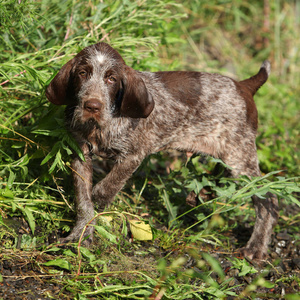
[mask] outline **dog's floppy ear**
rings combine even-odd
[[[70,74],[74,63],[74,59],[72,59],[63,66],[50,83],[46,90],[46,96],[48,100],[54,104],[59,105],[66,105],[71,104],[71,99],[69,99],[68,95],[68,91],[70,80]]]
[[[137,71],[134,70],[129,67],[126,67],[125,75],[123,79],[123,95],[120,110],[123,115],[133,118],[147,118],[153,110],[154,106],[154,101],[152,97],[148,92],[145,84],[143,80],[139,75]]]

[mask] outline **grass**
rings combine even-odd
[[[270,280],[270,275],[254,274],[254,269],[260,269],[246,261],[229,259],[232,253],[246,241],[235,239],[235,235],[244,224],[254,225],[254,212],[249,203],[251,195],[256,194],[263,196],[269,191],[276,193],[281,200],[280,223],[275,229],[277,234],[286,230],[293,239],[299,239],[299,115],[300,103],[297,98],[300,84],[299,59],[300,8],[298,2],[263,1],[239,1],[162,1],[68,1],[19,1],[5,0],[0,3],[0,32],[0,121],[0,248],[0,283],[32,276],[31,271],[45,283],[56,284],[61,288],[58,292],[46,289],[45,297],[62,299],[210,299],[231,297],[250,298],[262,292],[278,291],[279,280]],[[83,248],[81,243],[64,247],[55,243],[57,237],[69,231],[74,222],[73,193],[70,177],[70,153],[79,149],[63,127],[63,108],[50,105],[44,95],[45,88],[60,67],[82,48],[99,41],[105,41],[118,49],[130,66],[140,70],[169,70],[188,69],[219,73],[241,79],[253,75],[264,59],[269,58],[272,64],[271,77],[255,97],[259,113],[258,151],[263,177],[250,179],[243,177],[235,181],[223,177],[222,167],[218,174],[211,172],[218,161],[194,156],[188,159],[184,155],[159,153],[146,159],[110,208],[97,216],[96,244],[90,249]],[[299,291],[299,273],[281,275],[281,281],[290,287],[288,299],[293,299],[293,291]],[[28,267],[28,274],[8,276],[3,270],[4,262]],[[137,230],[145,236],[145,226],[150,225],[154,240],[141,241],[133,236],[132,223],[140,220]],[[183,201],[191,190],[201,195],[200,202],[191,207]],[[267,273],[277,272],[277,265],[270,266]],[[253,281],[247,285],[247,276],[253,276]],[[231,266],[220,265],[221,258]],[[245,279],[237,282],[235,273]],[[30,286],[23,294],[33,292]]]

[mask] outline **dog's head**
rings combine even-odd
[[[154,108],[154,102],[151,96],[148,92],[145,84],[139,73],[126,65],[120,54],[106,43],[98,43],[84,49],[62,67],[46,89],[46,95],[49,101],[57,105],[67,105],[72,107],[76,107],[77,115],[83,123],[89,119],[93,119],[102,123],[108,114],[111,116],[121,116],[133,118],[147,118]]]

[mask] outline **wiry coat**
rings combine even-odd
[[[84,226],[94,215],[93,199],[101,208],[110,203],[145,157],[160,150],[175,149],[197,153],[205,153],[221,159],[232,168],[231,172],[234,177],[243,174],[250,176],[260,176],[255,143],[257,124],[257,112],[253,97],[261,85],[265,83],[270,72],[270,62],[265,61],[257,75],[240,82],[221,75],[198,72],[138,72],[127,66],[118,52],[105,43],[99,43],[84,49],[65,65],[61,69],[46,90],[47,98],[53,103],[59,105],[67,105],[66,112],[67,126],[79,144],[85,156],[85,162],[75,157],[72,164],[76,197],[77,220],[74,229],[64,241],[78,239]],[[242,250],[244,254],[254,258],[262,258],[266,256],[268,242],[277,219],[278,211],[277,197],[269,193],[267,199],[260,199],[254,196],[253,200],[257,216],[253,233],[250,240]],[[92,154],[112,159],[116,162],[111,171],[103,180],[92,187]],[[94,229],[90,226],[86,234],[90,234],[91,241]]]

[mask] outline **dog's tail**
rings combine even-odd
[[[254,96],[257,91],[267,80],[270,74],[271,70],[271,65],[269,61],[267,60],[265,60],[262,64],[260,69],[258,73],[250,78],[247,79],[239,82],[242,84],[251,92],[252,96]]]

